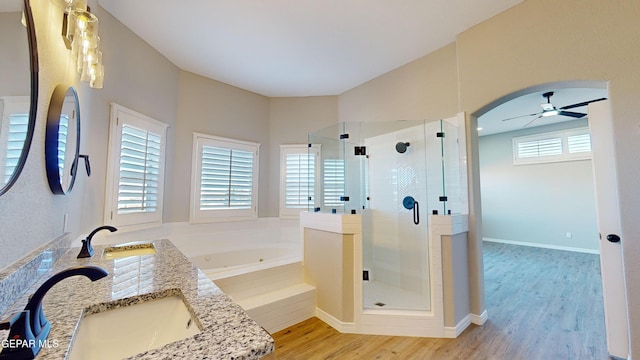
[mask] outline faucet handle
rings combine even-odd
[[[93,248],[89,239],[83,239],[82,242],[82,247],[80,252],[77,256],[77,258],[85,258],[92,257],[94,253],[94,252]]]
[[[9,330],[14,323],[19,319],[22,313],[23,312],[19,312],[10,316],[7,318],[0,321],[0,330]]]
[[[24,310],[2,321],[0,325],[0,329],[9,330],[9,334],[7,339],[20,339],[22,343],[29,345],[27,346],[20,346],[14,347],[10,346],[0,348],[0,358],[5,359],[34,359],[39,349],[35,350],[36,348],[30,344],[37,343],[29,324],[30,310]]]

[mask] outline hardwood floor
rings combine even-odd
[[[550,360],[557,359],[567,360],[609,359],[606,349],[599,260],[597,255],[484,242],[485,289],[489,320],[482,326],[471,325],[457,339],[441,339],[341,334],[317,318],[313,318],[273,334],[276,344],[276,356],[278,360],[291,359],[468,359]]]

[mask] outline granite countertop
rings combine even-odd
[[[70,267],[84,265],[94,265],[102,267],[109,272],[109,276],[93,282],[83,276],[73,276],[57,283],[44,297],[43,306],[44,312],[51,324],[50,343],[57,345],[43,348],[36,359],[61,359],[66,358],[76,326],[86,308],[98,304],[126,298],[133,302],[149,297],[150,293],[166,292],[179,288],[202,326],[201,333],[181,341],[174,342],[159,348],[135,355],[130,359],[163,359],[168,358],[191,359],[258,359],[274,351],[274,342],[270,335],[248,316],[242,308],[235,303],[198,269],[168,240],[152,241],[157,250],[157,254],[128,257],[108,260],[101,257],[105,246],[94,246],[95,254],[92,258],[76,259],[79,249],[73,247],[57,261],[50,272],[46,274],[27,293],[32,294],[43,282],[54,274]],[[22,310],[27,302],[27,296],[23,296],[6,314],[11,314]],[[6,339],[8,331],[0,330],[0,339]]]

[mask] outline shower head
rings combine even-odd
[[[395,148],[398,153],[405,153],[407,149],[407,147],[411,144],[408,142],[398,142],[395,147]]]

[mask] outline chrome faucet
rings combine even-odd
[[[6,341],[8,346],[3,346],[2,352],[0,352],[0,359],[12,360],[33,359],[47,342],[46,342],[51,326],[44,314],[42,307],[42,301],[45,294],[56,284],[62,280],[71,276],[80,275],[88,277],[91,281],[95,281],[108,275],[108,272],[103,268],[95,266],[79,266],[66,269],[54,275],[43,283],[30,298],[23,311],[14,315],[7,321],[0,323],[0,329],[10,331]]]
[[[96,233],[102,230],[108,230],[112,232],[118,231],[116,227],[105,225],[107,226],[101,226],[93,230],[87,237],[87,238],[82,240],[83,245],[81,250],[77,257],[78,258],[83,258],[92,257],[94,253],[93,248],[91,244],[91,240]]]

